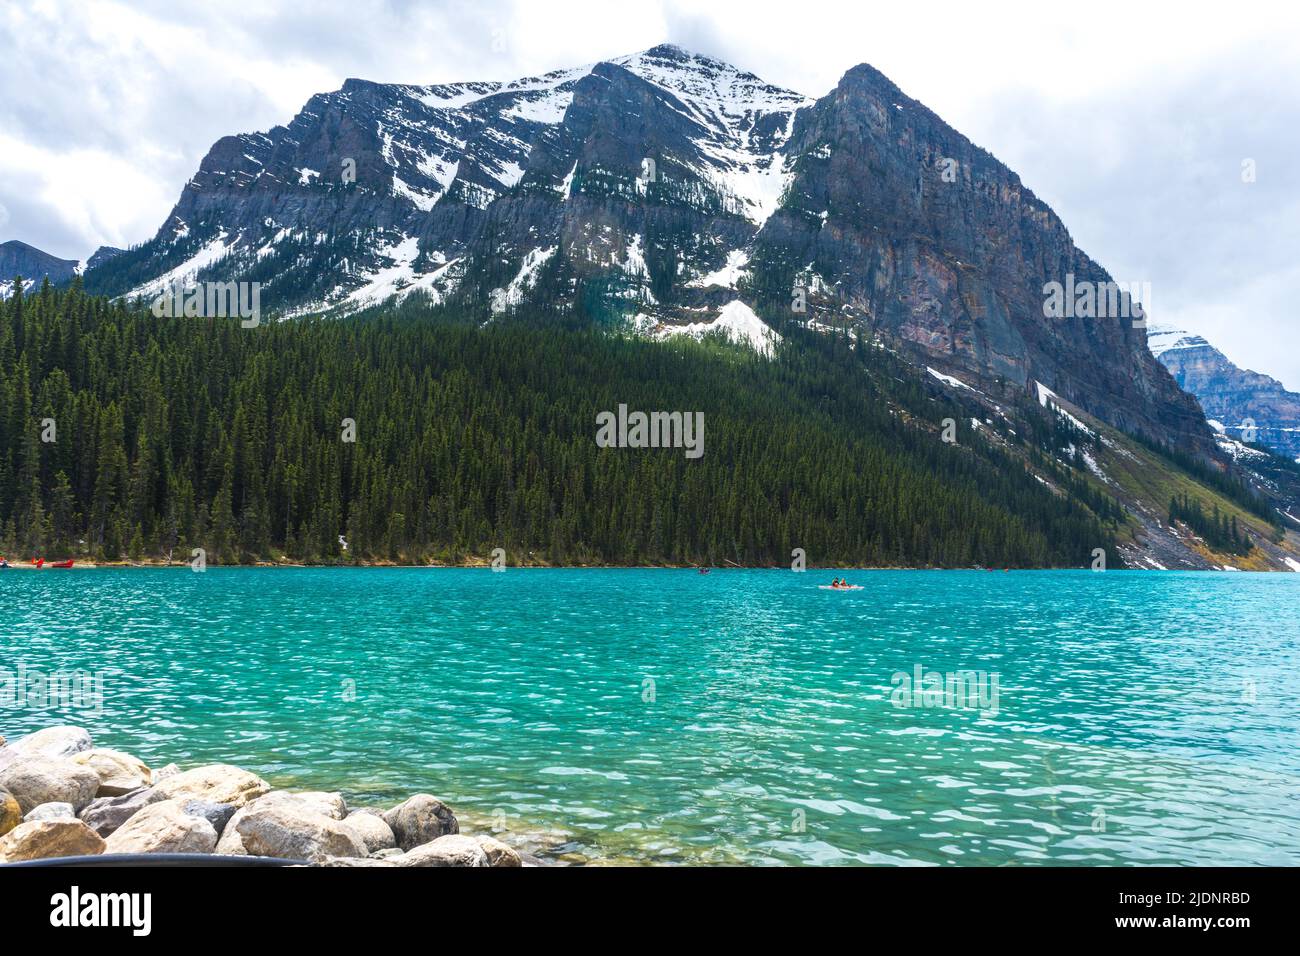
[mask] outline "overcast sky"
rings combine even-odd
[[[337,89],[346,77],[417,83],[513,78],[591,62],[669,42],[731,62],[780,85],[814,96],[825,95],[849,67],[867,61],[1019,173],[1026,184],[1058,211],[1078,244],[1123,282],[1150,282],[1152,320],[1202,333],[1240,364],[1275,376],[1300,391],[1300,320],[1293,300],[1300,289],[1300,12],[1271,3],[1149,5],[1103,0],[1086,4],[926,2],[880,4],[815,0],[639,0],[627,4],[602,0],[331,0],[224,4],[201,0],[6,0],[0,11],[0,241],[18,238],[63,258],[84,259],[100,244],[124,246],[151,238],[210,145],[220,136],[286,124],[313,93]],[[1242,163],[1253,159],[1257,181],[1242,182]]]

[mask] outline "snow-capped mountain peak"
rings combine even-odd
[[[1152,354],[1158,358],[1170,351],[1182,349],[1193,349],[1208,346],[1208,342],[1201,336],[1169,326],[1152,324],[1148,327],[1147,334],[1148,347]]]
[[[285,127],[222,138],[212,147],[154,240],[85,271],[88,291],[153,294],[165,278],[259,281],[267,313],[351,312],[418,294],[485,321],[504,309],[568,310],[613,325],[707,334],[721,329],[749,344],[775,342],[758,325],[785,336],[787,323],[840,332],[849,340],[885,336],[933,367],[960,372],[964,382],[1000,381],[1029,390],[1036,380],[1086,412],[1183,447],[1213,447],[1201,410],[1159,368],[1140,329],[1096,323],[1085,339],[1064,324],[1042,325],[1042,288],[1069,273],[1105,278],[1105,270],[1075,247],[1064,224],[1013,172],[866,64],[848,70],[834,90],[814,101],[719,60],[668,45],[517,80],[414,85],[349,80],[338,90],[313,96]],[[957,179],[944,178],[940,160],[955,163]]]

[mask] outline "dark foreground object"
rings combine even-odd
[[[148,941],[192,940],[209,915],[203,901],[236,893],[248,903],[241,909],[241,935],[255,932],[264,943],[366,944],[374,925],[349,916],[358,912],[424,912],[433,898],[456,899],[456,924],[482,928],[481,916],[497,922],[507,912],[521,944],[562,910],[581,920],[588,939],[607,930],[613,939],[650,919],[666,935],[689,926],[694,939],[715,937],[734,949],[739,938],[769,939],[775,923],[821,937],[834,933],[864,940],[899,932],[950,944],[973,934],[1054,931],[1061,938],[1164,939],[1236,952],[1262,930],[1270,939],[1292,922],[1294,869],[1067,869],[1063,868],[861,869],[686,868],[364,869],[298,869],[274,873],[292,861],[180,856],[150,858],[133,867],[129,858],[92,857],[77,865],[21,864],[0,867],[0,896],[8,929],[66,937],[73,928],[59,914],[71,898],[82,902],[98,894],[149,894]],[[146,942],[130,925],[88,928],[82,923],[79,931]],[[343,910],[331,910],[324,900],[347,900]],[[758,913],[752,904],[767,901]]]
[[[133,867],[156,868],[238,868],[243,869],[272,868],[305,865],[305,861],[267,857],[208,854],[160,854],[108,854],[41,859],[0,865],[0,870],[20,868],[110,868]]]

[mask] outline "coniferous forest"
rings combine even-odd
[[[1222,513],[1216,504],[1208,513],[1199,500],[1184,494],[1171,499],[1169,510],[1171,526],[1178,521],[1186,525],[1212,548],[1218,551],[1243,556],[1249,554],[1254,548],[1248,536],[1240,531],[1236,517]]]
[[[210,563],[393,561],[407,563],[486,561],[500,547],[510,564],[689,564],[790,565],[792,549],[803,548],[810,566],[1084,566],[1095,547],[1110,547],[1117,510],[1111,501],[1048,492],[1015,458],[964,426],[955,445],[938,440],[938,421],[970,419],[886,350],[810,334],[769,361],[719,341],[655,343],[548,315],[469,321],[414,302],[352,319],[302,319],[245,329],[232,319],[154,318],[146,308],[87,295],[75,279],[70,289],[13,294],[0,304],[0,544],[9,559],[87,557],[99,560],[189,561],[192,548],[203,548]],[[705,413],[705,454],[692,461],[679,449],[599,448],[595,416],[622,403],[633,409]]]

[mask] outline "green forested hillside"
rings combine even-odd
[[[500,546],[510,563],[789,564],[792,548],[805,548],[811,565],[1085,566],[1093,549],[1111,544],[1110,503],[1053,495],[1014,458],[962,425],[956,446],[938,440],[941,419],[970,417],[887,352],[793,330],[773,362],[719,342],[650,342],[548,317],[515,317],[482,327],[415,305],[351,320],[298,320],[243,329],[235,319],[167,319],[86,294],[75,281],[71,289],[11,297],[0,305],[0,546],[12,558],[83,555],[103,560],[188,558],[191,547],[204,547],[212,562],[393,560],[408,562],[482,560]],[[633,409],[705,413],[705,454],[692,461],[679,449],[598,448],[595,416],[622,403]],[[356,442],[343,441],[344,418],[355,421]]]

